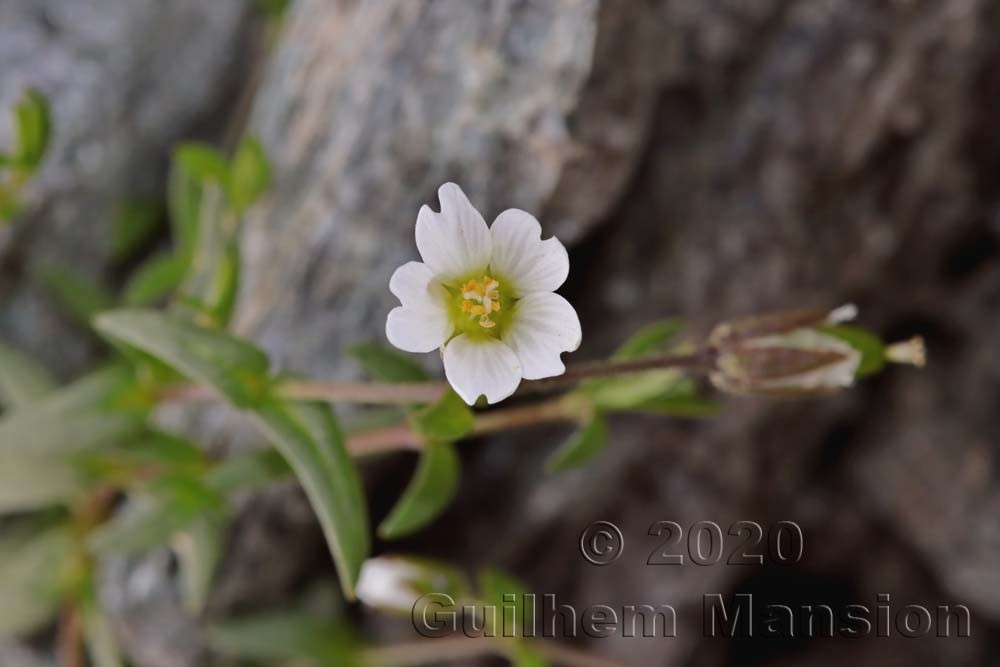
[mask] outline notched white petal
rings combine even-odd
[[[389,287],[392,294],[396,296],[404,307],[415,309],[428,309],[445,311],[445,296],[443,288],[433,280],[433,274],[426,264],[419,262],[411,261],[399,267],[390,278]]]
[[[440,347],[452,333],[453,327],[444,310],[414,309],[402,306],[395,308],[389,313],[386,324],[386,335],[391,344],[404,351],[418,353],[430,352]]]
[[[459,335],[448,343],[444,350],[443,359],[446,376],[449,382],[459,396],[469,405],[473,405],[480,395],[485,395],[490,404],[496,403],[511,395],[516,390],[521,378],[521,367],[516,354],[505,343],[495,339],[473,340],[465,335]]]
[[[564,283],[569,273],[569,261],[567,251],[560,241],[554,237],[541,241],[541,224],[535,217],[520,209],[508,209],[499,215],[490,229],[493,247],[491,267],[495,272],[515,282],[514,286],[520,294],[535,292],[552,292]]]
[[[416,243],[422,258],[434,275],[444,279],[452,279],[485,269],[490,261],[492,243],[489,230],[481,214],[475,209],[459,186],[453,183],[446,183],[440,187],[438,192],[442,210],[438,214],[427,206],[423,206],[418,213],[416,228]]]
[[[571,352],[578,348],[582,339],[582,330],[576,310],[562,296],[552,293],[533,293],[527,295],[517,303],[513,320],[502,338],[516,354],[521,364],[523,377],[530,380],[560,375],[566,370],[560,356],[561,352]]]

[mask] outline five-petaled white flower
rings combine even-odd
[[[398,268],[390,279],[390,290],[403,304],[390,311],[385,328],[390,343],[405,351],[422,353],[441,348],[447,380],[470,406],[483,394],[493,404],[513,394],[521,379],[538,379],[562,374],[565,370],[560,353],[576,350],[581,340],[581,326],[575,309],[555,291],[567,278],[570,263],[564,246],[554,237],[542,241],[540,223],[531,215],[519,209],[506,209],[489,227],[458,186],[448,182],[439,188],[440,214],[423,205],[416,221],[416,244],[424,262],[409,262]]]

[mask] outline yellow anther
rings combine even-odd
[[[490,314],[501,310],[499,290],[499,282],[485,274],[481,281],[469,280],[462,288],[463,301],[462,306],[462,312],[468,313],[473,317],[479,317],[479,324],[484,328],[492,328],[497,324],[489,318]]]

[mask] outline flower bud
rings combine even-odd
[[[360,601],[369,606],[381,609],[408,614],[421,594],[415,584],[422,576],[422,569],[402,558],[388,557],[371,558],[364,562],[361,569],[356,593]]]
[[[710,380],[719,390],[739,394],[785,396],[797,396],[832,392],[852,385],[861,360],[861,353],[837,337],[812,328],[799,328],[787,332],[745,337],[719,346],[715,372],[710,373]]]
[[[393,556],[382,556],[366,560],[362,565],[356,591],[358,599],[365,605],[385,611],[409,615],[420,597],[432,592],[446,594],[459,598],[468,595],[469,585],[464,574],[450,566],[427,559]]]
[[[857,308],[851,303],[827,312],[810,310],[786,311],[719,324],[711,333],[709,343],[716,356],[715,369],[709,376],[715,387],[730,393],[759,395],[794,396],[828,393],[853,385],[855,377],[878,372],[887,362],[912,364],[921,368],[926,361],[923,339],[918,337],[886,346],[877,336],[860,328],[838,325],[857,316]]]

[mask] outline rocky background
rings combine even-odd
[[[262,344],[282,366],[332,378],[360,372],[340,351],[351,342],[382,337],[391,270],[414,255],[414,214],[447,179],[459,182],[488,220],[506,207],[526,208],[570,246],[571,277],[562,291],[581,312],[585,341],[576,359],[601,357],[642,323],[680,315],[698,332],[720,319],[784,307],[859,304],[864,322],[892,339],[923,333],[931,351],[927,370],[894,369],[839,397],[788,403],[728,399],[723,417],[696,423],[644,417],[614,421],[611,446],[600,461],[580,471],[549,478],[540,465],[563,431],[545,428],[463,445],[464,483],[455,505],[433,528],[403,544],[375,545],[476,566],[494,562],[576,606],[671,603],[681,613],[676,639],[576,641],[596,653],[635,665],[994,665],[1000,648],[1000,501],[996,462],[1000,428],[1000,131],[1000,4],[981,0],[295,0],[271,51],[254,4],[240,0],[7,0],[0,4],[0,106],[6,107],[27,83],[41,88],[55,104],[56,146],[31,193],[31,212],[0,237],[1,334],[69,378],[99,350],[36,289],[33,267],[63,261],[114,286],[123,271],[102,254],[111,210],[123,197],[158,194],[171,144],[196,137],[224,144],[244,119],[267,147],[277,182],[244,230],[245,274],[235,328]],[[893,606],[965,604],[972,610],[972,638],[723,641],[702,638],[701,596],[736,591],[790,604],[874,605],[877,593],[890,593]],[[296,487],[285,484],[247,500],[235,524],[210,613],[217,615],[278,605],[333,575],[318,528]],[[108,568],[103,596],[114,611],[115,632],[138,667],[213,665],[195,621],[182,614],[167,553]],[[805,529],[805,558],[795,566],[650,568],[643,563],[657,542],[645,532],[658,519],[681,523],[795,520]],[[595,519],[621,524],[630,551],[611,568],[590,567],[576,552],[580,531]],[[366,468],[374,518],[381,518],[405,483],[413,462],[403,454]],[[242,432],[231,415],[201,415],[198,423],[211,447],[235,446]],[[357,609],[349,613],[374,636],[407,636],[408,629]],[[11,646],[1,662],[43,661],[45,650]]]

